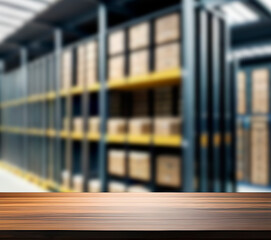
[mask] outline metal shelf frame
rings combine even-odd
[[[178,190],[187,192],[202,191],[229,192],[234,190],[233,164],[235,131],[233,118],[235,114],[233,107],[237,100],[231,94],[234,82],[231,64],[227,59],[230,41],[229,28],[225,20],[221,15],[209,10],[204,4],[200,4],[196,1],[184,0],[178,4],[162,10],[132,20],[109,28],[109,11],[107,1],[99,1],[97,12],[98,33],[93,35],[68,46],[64,46],[64,37],[61,29],[55,29],[52,36],[53,52],[29,63],[28,50],[23,48],[20,53],[20,60],[21,80],[26,88],[23,89],[24,94],[13,99],[1,99],[1,112],[9,113],[12,109],[22,109],[24,118],[21,126],[5,126],[3,121],[1,134],[2,138],[1,153],[6,154],[5,147],[15,141],[22,134],[24,152],[22,162],[11,162],[26,172],[31,172],[50,182],[49,186],[61,186],[61,173],[63,168],[72,173],[73,165],[73,142],[79,140],[82,147],[80,162],[84,180],[84,191],[87,191],[87,185],[90,175],[91,162],[90,157],[91,148],[88,134],[86,130],[79,138],[73,140],[72,124],[70,120],[68,132],[63,133],[62,126],[62,100],[64,100],[67,117],[72,121],[73,113],[73,98],[78,94],[81,98],[81,107],[85,130],[87,129],[90,105],[94,91],[98,94],[98,110],[101,122],[100,136],[96,140],[98,144],[98,174],[101,181],[101,190],[105,192],[108,184],[107,163],[108,138],[106,129],[109,112],[109,95],[112,89],[125,88],[130,84],[130,88],[140,85],[140,89],[166,83],[163,78],[171,76],[173,84],[179,84],[183,103],[181,107],[182,125],[181,139],[179,145],[173,146],[179,151],[182,161],[182,187]],[[120,81],[120,86],[109,86],[107,82],[107,38],[109,34],[117,30],[129,27],[144,21],[150,21],[173,12],[177,12],[181,14],[182,43],[181,60],[181,70],[170,74],[152,73],[144,79],[154,78],[153,82],[138,83],[136,78],[129,77]],[[85,85],[82,89],[74,88],[64,92],[61,88],[61,57],[64,50],[77,48],[79,45],[93,39],[98,39],[98,74],[99,84],[90,89]],[[34,151],[34,158],[42,154],[39,160],[42,164],[38,166],[31,166],[32,152],[33,144],[41,147],[41,151]],[[40,118],[45,120],[40,122],[39,127],[30,125],[30,114],[36,116],[32,119],[36,124]],[[44,79],[36,85],[34,91],[29,83],[36,79]],[[29,73],[33,66],[37,71],[34,78]],[[46,72],[33,64],[45,65]],[[151,143],[151,151],[155,151],[155,144]],[[200,181],[197,187],[195,184],[195,177]],[[0,71],[1,83],[5,81],[1,76],[3,76]],[[14,128],[9,131],[5,131],[5,128]],[[63,144],[66,152],[63,157]],[[53,126],[49,121],[53,117]],[[126,146],[133,144],[126,141]],[[10,156],[9,152],[6,156]]]

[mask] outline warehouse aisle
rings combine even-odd
[[[0,168],[0,192],[45,192],[44,190],[33,184],[5,170]]]

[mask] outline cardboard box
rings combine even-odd
[[[124,30],[121,30],[114,32],[109,35],[109,41],[108,39],[109,45],[109,50],[108,48],[109,54],[110,55],[116,54],[120,53],[123,53],[125,48],[125,34]]]
[[[150,154],[145,152],[138,152],[134,151],[136,152],[130,152],[129,155],[129,177],[133,179],[145,181],[149,181],[151,177],[151,163]]]
[[[127,123],[126,119],[116,118],[112,119],[109,119],[108,122],[108,129],[107,127],[108,131],[108,134],[113,135],[126,134],[127,132]]]
[[[181,185],[181,160],[179,157],[175,156],[165,155],[160,155],[162,156],[158,156],[156,164],[156,183],[161,186],[179,188]]]
[[[150,43],[150,27],[149,23],[145,22],[146,23],[141,23],[130,28],[129,31],[129,49],[131,50],[135,50],[141,48],[148,47]]]
[[[129,126],[129,134],[136,135],[147,135],[152,133],[152,122],[150,118],[138,118],[134,119],[130,119],[128,124]]]
[[[88,185],[88,191],[94,193],[102,192],[101,191],[101,181],[98,179],[92,179],[94,180],[89,180]]]
[[[161,71],[179,68],[180,66],[180,58],[181,60],[180,53],[180,47],[179,43],[172,43],[165,45],[157,46],[155,50],[155,70],[157,71]]]
[[[83,176],[80,174],[76,175],[73,177],[73,190],[76,192],[83,192]]]
[[[159,44],[171,41],[178,40],[180,37],[180,28],[181,30],[180,21],[180,15],[176,13],[175,13],[157,19],[155,22],[155,43],[158,44]]]
[[[159,118],[155,118],[154,121],[154,134],[156,135],[163,136],[180,135],[181,131],[181,118],[177,117],[163,117]]]
[[[147,188],[143,186],[139,185],[133,185],[129,187],[128,186],[127,192],[138,193],[150,192],[151,191]]]
[[[112,81],[122,79],[125,77],[125,60],[124,55],[120,55],[113,57],[109,58],[109,67],[108,71],[109,71],[108,75],[109,81]]]
[[[79,86],[84,86],[86,77],[86,46],[84,45],[80,45],[77,49],[77,78],[76,85]]]
[[[149,71],[149,52],[147,49],[143,49],[145,50],[142,50],[130,53],[129,60],[130,72],[128,73],[132,76],[141,75],[147,74]]]
[[[126,155],[125,151],[119,150],[110,150],[108,154],[108,173],[115,176],[124,177],[126,174]]]
[[[243,181],[245,178],[245,161],[244,156],[245,158],[244,150],[245,152],[245,146],[244,131],[240,123],[237,128],[237,166],[236,177],[238,181]]]
[[[62,57],[62,68],[61,73],[62,77],[61,88],[63,89],[67,89],[71,87],[72,85],[72,63],[73,65],[72,56],[72,51],[70,50],[68,51],[64,51]]]
[[[252,72],[252,109],[253,113],[268,113],[269,109],[269,70],[267,69],[257,69]]]
[[[84,131],[83,126],[84,126],[83,123],[83,118],[81,117],[77,117],[73,119],[73,131],[78,132],[82,132]]]
[[[71,179],[70,172],[68,170],[64,170],[62,173],[62,185],[64,188],[69,189],[70,187],[70,177]]]
[[[269,141],[268,122],[266,117],[255,117],[252,119],[251,130],[251,181],[253,184],[262,185],[266,186],[269,185],[270,176],[269,151]]]
[[[86,44],[86,54],[87,52],[86,57],[88,62],[92,62],[95,61],[95,63],[98,59],[98,45],[97,41],[91,41]]]
[[[96,41],[91,41],[86,44],[86,78],[87,86],[90,86],[98,81],[98,45]]]
[[[89,120],[89,132],[95,134],[100,134],[100,118],[98,117],[91,117]]]
[[[108,185],[108,190],[109,192],[118,193],[126,192],[126,185],[121,182],[115,181],[110,181]]]

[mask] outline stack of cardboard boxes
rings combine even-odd
[[[270,176],[268,175],[270,174],[269,153],[268,121],[266,117],[263,117],[259,116],[257,117],[253,117],[252,121],[251,132],[251,181],[253,184],[264,185],[268,185],[269,183]]]
[[[118,80],[124,78],[125,74],[125,58],[124,54],[125,48],[125,33],[122,29],[109,35],[109,39],[108,40],[109,44],[108,49],[109,56],[108,69],[108,77],[109,81],[113,81]]]
[[[87,84],[86,84],[88,87],[98,82],[98,45],[97,41],[91,41],[86,44],[86,78]]]
[[[165,70],[178,68],[180,65],[180,45],[177,41],[180,37],[180,18],[179,14],[175,13],[170,15],[165,16],[156,20],[155,25],[155,43],[157,46],[155,50],[155,71],[161,71]]]
[[[77,78],[76,85],[82,87],[86,85],[87,87],[97,82],[97,71],[98,63],[97,65],[98,59],[97,46],[97,42],[95,41],[91,41],[86,44],[84,44],[80,45],[77,49]]]
[[[252,112],[255,114],[267,114],[269,111],[269,73],[268,69],[257,69],[252,72]]]
[[[86,46],[84,45],[80,45],[77,49],[77,74],[76,85],[82,87],[84,86],[86,77]]]
[[[150,25],[148,22],[144,22],[137,25],[133,26],[129,29],[129,49],[130,53],[129,58],[129,75],[132,76],[143,75],[149,72],[149,62],[150,54],[149,50],[150,42]]]
[[[62,75],[62,81],[61,88],[64,89],[69,89],[72,85],[72,74],[73,76],[72,69],[73,69],[72,66],[73,62],[72,51],[70,50],[65,50],[62,56],[62,69],[61,67]]]

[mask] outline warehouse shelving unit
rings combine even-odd
[[[243,109],[242,114],[239,110],[236,120],[237,128],[242,135],[239,135],[239,139],[236,143],[238,148],[238,144],[242,144],[242,147],[238,149],[237,161],[239,177],[236,179],[238,180],[237,185],[240,190],[245,189],[248,191],[260,191],[269,192],[271,189],[271,170],[270,172],[271,160],[269,144],[267,141],[268,157],[267,165],[263,167],[261,175],[264,176],[266,175],[265,171],[267,170],[268,179],[266,183],[261,183],[263,184],[253,182],[252,173],[252,160],[253,156],[252,155],[251,145],[252,139],[252,130],[253,118],[258,117],[265,117],[267,126],[267,138],[269,142],[271,138],[270,131],[270,110],[271,102],[270,93],[271,83],[270,79],[271,73],[270,57],[264,58],[258,57],[256,58],[241,61],[241,59],[238,63],[238,70],[239,74],[244,74],[245,90],[244,88],[245,100],[245,109]],[[267,91],[269,90],[267,98],[268,110],[266,113],[258,113],[253,111],[253,80],[252,73],[259,70],[267,70],[269,75],[267,83],[268,87]],[[239,84],[240,80],[240,75],[237,80]],[[240,94],[238,90],[237,94]]]
[[[79,173],[83,175],[83,190],[88,191],[88,180],[99,178],[101,185],[101,191],[107,191],[109,179],[116,179],[107,173],[107,151],[112,147],[127,150],[136,149],[148,151],[151,156],[151,180],[145,184],[152,191],[205,191],[226,192],[235,191],[234,156],[235,146],[234,141],[235,133],[233,117],[235,113],[233,96],[234,80],[231,64],[226,58],[229,48],[229,29],[223,15],[207,9],[204,4],[197,1],[184,0],[165,8],[109,27],[111,6],[109,2],[99,1],[94,7],[95,16],[93,21],[97,26],[97,32],[84,39],[68,45],[64,43],[64,33],[59,29],[55,29],[51,35],[51,41],[54,47],[50,52],[30,60],[29,51],[25,48],[21,49],[19,66],[1,73],[1,157],[4,161],[3,166],[51,190],[66,192],[72,191],[72,179],[69,180],[69,187],[63,187],[61,181],[61,173],[65,170],[72,176]],[[107,38],[109,34],[120,29],[126,29],[141,22],[150,21],[171,13],[180,13],[182,26],[181,51],[180,56],[182,67],[175,69],[171,69],[161,72],[152,71],[142,76],[128,76],[113,82],[108,82],[107,63]],[[129,103],[129,91],[137,89],[151,89],[164,86],[176,86],[181,94],[182,102],[180,111],[182,119],[182,131],[179,135],[166,137],[151,135],[144,136],[124,135],[107,135],[107,122],[109,118],[109,97],[113,91],[120,92]],[[61,79],[62,53],[70,49],[74,56],[78,46],[93,40],[98,40],[98,82],[89,86],[73,86],[68,89],[61,89]],[[155,182],[155,157],[160,153],[173,153],[181,157],[181,186],[177,188],[159,188]],[[88,119],[94,113],[100,117],[100,135],[87,133]],[[83,117],[83,132],[72,132],[72,118],[79,115]],[[63,128],[63,116],[69,119],[68,130]],[[117,179],[129,184],[135,182],[127,177]],[[15,93],[16,86],[22,86],[21,92]]]

